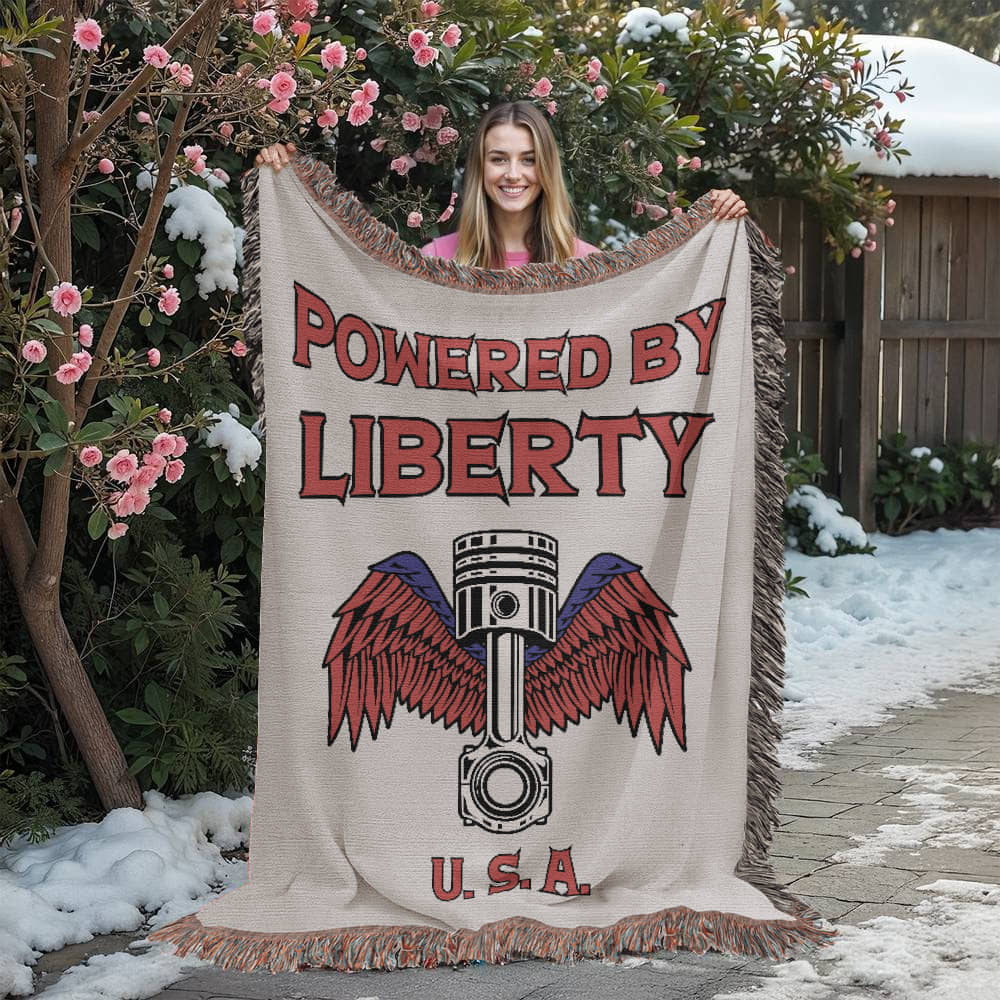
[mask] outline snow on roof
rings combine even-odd
[[[931,38],[857,33],[853,41],[871,52],[863,60],[881,59],[883,47],[888,55],[902,49],[901,78],[888,76],[890,86],[904,78],[914,86],[913,96],[901,103],[890,94],[881,112],[905,119],[897,140],[912,154],[899,160],[877,157],[874,150],[857,141],[842,145],[847,162],[859,161],[858,172],[891,176],[986,176],[1000,178],[1000,66],[953,45]]]

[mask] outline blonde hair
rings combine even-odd
[[[534,218],[526,236],[526,245],[531,253],[530,261],[562,263],[575,255],[576,237],[575,213],[566,188],[558,146],[550,125],[541,112],[529,101],[502,102],[488,110],[481,118],[467,154],[455,260],[459,264],[493,268],[504,268],[505,249],[493,221],[491,206],[484,187],[484,173],[486,134],[491,127],[501,124],[524,125],[532,133],[535,152],[535,167],[541,191],[534,204]]]

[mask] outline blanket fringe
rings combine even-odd
[[[175,943],[177,956],[194,955],[229,970],[285,972],[311,967],[340,971],[383,970],[418,967],[427,968],[479,961],[494,964],[537,957],[568,964],[577,959],[618,959],[626,955],[684,948],[700,954],[710,949],[741,956],[780,959],[794,946],[823,944],[833,933],[818,926],[819,915],[798,902],[793,920],[759,920],[717,911],[699,912],[683,907],[662,910],[652,914],[628,917],[606,927],[583,925],[573,928],[558,928],[527,918],[512,918],[483,925],[479,930],[446,931],[425,926],[360,926],[304,933],[263,933],[202,924],[195,913],[150,933],[149,940]]]

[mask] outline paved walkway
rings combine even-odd
[[[934,847],[892,851],[874,866],[833,863],[835,853],[856,845],[849,835],[873,833],[881,823],[914,822],[903,795],[908,783],[879,773],[887,764],[947,764],[952,771],[986,771],[1000,783],[1000,696],[944,691],[934,707],[905,710],[883,726],[853,731],[815,757],[822,769],[785,772],[780,824],[771,855],[776,867],[798,895],[835,923],[855,923],[884,913],[903,917],[926,895],[915,888],[941,878],[1000,883],[1000,855],[981,851]],[[314,969],[296,974],[246,974],[203,968],[159,994],[155,1000],[204,1000],[230,998],[261,1000],[433,1000],[590,1000],[610,998],[625,1000],[709,1000],[717,994],[751,988],[770,975],[771,963],[662,951],[651,961],[624,970],[591,960],[564,967],[537,960],[453,969],[342,973]],[[38,983],[39,989],[52,982],[61,970],[95,952],[121,948],[120,941],[101,939],[45,958],[38,964],[52,971]],[[822,969],[819,951],[809,958]]]

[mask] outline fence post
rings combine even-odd
[[[855,516],[867,531],[875,528],[872,492],[877,466],[879,364],[880,360],[882,275],[883,247],[881,238],[876,249],[846,261],[843,361],[842,432],[842,462],[841,499],[845,513]]]

